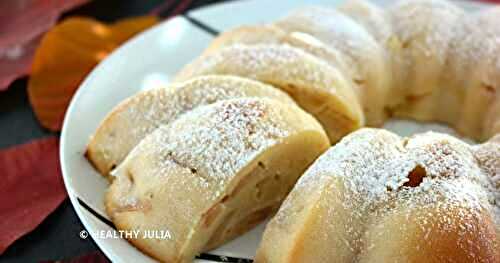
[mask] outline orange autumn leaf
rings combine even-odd
[[[87,74],[102,60],[116,48],[129,38],[159,22],[155,16],[145,16],[121,20],[113,24],[104,24],[91,18],[75,17],[67,19],[54,27],[45,34],[35,54],[32,66],[32,72],[28,84],[28,93],[30,102],[37,118],[43,127],[56,131],[60,131],[66,110],[73,95]]]
[[[110,26],[112,34],[111,36],[113,40],[121,43],[133,36],[137,33],[142,31],[146,28],[148,28],[155,24],[159,20],[154,16],[143,16],[145,17],[140,17],[125,19],[120,20]]]

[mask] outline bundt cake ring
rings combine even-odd
[[[278,211],[267,227],[255,261],[262,262],[500,262],[500,134],[500,90],[500,7],[469,14],[446,0],[403,0],[384,10],[364,0],[351,0],[334,9],[311,7],[302,8],[270,24],[242,26],[223,33],[212,42],[201,56],[180,71],[170,86],[142,92],[119,104],[103,121],[88,145],[86,157],[111,184],[105,198],[106,211],[119,230],[170,230],[172,240],[130,239],[131,243],[149,256],[164,262],[190,262],[198,254],[229,241]],[[378,127],[392,116],[447,123],[463,135],[486,143],[470,146],[453,137],[437,133],[426,133],[405,139],[383,130],[362,127]]]

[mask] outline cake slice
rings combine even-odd
[[[176,77],[176,81],[186,80],[195,76],[211,74],[222,74],[233,75],[250,78],[272,85],[288,93],[298,105],[318,119],[325,129],[332,143],[334,143],[347,134],[363,126],[364,122],[364,117],[360,103],[352,86],[340,71],[322,60],[298,48],[288,45],[260,44],[258,45],[235,45],[224,48],[215,53],[200,57],[182,69]]]
[[[359,75],[353,76],[353,80],[357,85],[352,88],[359,89],[357,93],[364,110],[367,124],[373,126],[381,125],[387,116],[384,108],[389,90],[391,81],[391,72],[385,50],[363,26],[350,17],[332,8],[317,6],[309,6],[292,11],[291,13],[272,24],[289,33],[299,32],[308,34],[319,40],[326,46],[341,53],[349,68],[354,69]]]
[[[209,104],[226,99],[248,97],[264,97],[274,99],[285,103],[294,104],[293,100],[286,94],[270,86],[252,80],[230,76],[219,76],[198,77],[188,81],[139,93],[121,103],[113,109],[101,123],[88,144],[86,155],[88,159],[102,175],[108,176],[110,171],[120,164],[130,151],[147,135],[160,126],[168,124],[184,113],[201,105]]]
[[[383,48],[386,48],[387,42],[390,38],[392,34],[392,29],[391,24],[389,18],[384,10],[368,0],[347,0],[338,7],[339,11],[347,15],[353,19],[365,28],[377,41]]]
[[[198,253],[212,249],[245,232],[275,212],[296,181],[310,164],[330,145],[324,130],[314,118],[295,105],[282,103],[276,100],[260,98],[243,98],[223,101],[200,107],[183,115],[169,125],[162,126],[142,140],[132,151],[114,173],[115,177],[105,198],[106,211],[119,230],[152,231],[169,231],[171,239],[151,238],[132,238],[128,240],[146,254],[165,262],[191,262]]]

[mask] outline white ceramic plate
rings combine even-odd
[[[167,84],[169,79],[184,65],[200,54],[215,35],[195,22],[199,21],[217,31],[221,31],[244,24],[267,22],[299,6],[309,4],[321,4],[327,6],[336,6],[341,0],[329,0],[303,1],[298,0],[284,1],[252,0],[254,1],[237,1],[211,6],[190,12],[187,17],[180,16],[160,24],[134,38],[118,49],[95,68],[82,84],[72,101],[66,115],[61,136],[60,150],[62,170],[66,187],[73,206],[87,230],[98,245],[113,262],[152,262],[153,260],[136,249],[123,239],[111,238],[99,238],[96,234],[100,231],[114,231],[106,216],[103,205],[103,195],[108,184],[90,165],[83,156],[86,144],[105,114],[121,101],[141,90]],[[227,257],[231,261],[239,258],[252,259],[264,228],[263,223],[254,230],[216,250],[203,255],[197,262],[212,262]],[[385,127],[402,135],[406,135],[427,130],[450,131],[437,125],[423,125],[405,121],[391,121]],[[469,2],[459,2],[468,9],[481,8],[481,4]],[[385,5],[388,0],[377,0],[377,4]]]

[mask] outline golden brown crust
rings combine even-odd
[[[444,212],[440,206],[419,208],[409,211],[399,208],[394,212],[377,221],[368,233],[368,242],[372,247],[359,256],[360,262],[392,262],[396,261],[413,262],[430,262],[434,263],[443,262],[496,262],[500,259],[496,229],[489,212],[478,213],[466,207],[448,207]]]

